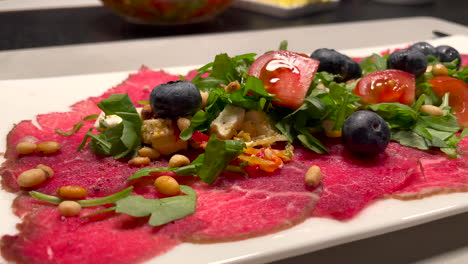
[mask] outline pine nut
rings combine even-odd
[[[47,179],[46,174],[46,173],[43,169],[39,169],[35,168],[37,169],[32,169],[25,171],[18,176],[17,181],[18,184],[23,187],[32,187],[40,184],[46,180]]]
[[[137,166],[147,165],[150,164],[150,158],[148,157],[136,157],[134,158],[133,158],[128,162],[130,165]]]
[[[185,166],[190,164],[190,160],[185,156],[184,155],[176,154],[171,157],[169,161],[169,167],[172,168],[180,167]]]
[[[239,82],[237,81],[232,81],[234,82],[230,82],[225,88],[226,93],[233,93],[240,89],[241,87]]]
[[[331,120],[325,120],[322,122],[322,126],[324,129],[326,136],[329,137],[334,138],[343,136],[342,135],[342,131],[341,129],[337,130],[334,129],[335,123],[335,121]]]
[[[180,131],[182,131],[190,126],[191,122],[189,119],[181,117],[177,119],[177,125]]]
[[[448,70],[443,64],[439,63],[440,64],[436,64],[432,67],[432,71],[433,75],[438,76],[447,76],[448,74]]]
[[[37,145],[37,151],[41,152],[44,154],[51,154],[56,152],[61,148],[61,144],[57,142],[53,141],[44,141],[46,142],[42,142]]]
[[[154,185],[157,191],[165,195],[172,196],[176,195],[180,193],[180,186],[179,184],[173,177],[169,176],[160,176],[155,180]]]
[[[88,194],[86,189],[81,186],[73,185],[69,185],[67,186],[63,186],[58,189],[57,190],[57,195],[64,199],[80,199],[85,198]]]
[[[41,169],[42,170],[46,173],[46,177],[49,178],[53,177],[54,175],[54,171],[50,167],[43,164],[40,164],[36,166],[37,169]]]
[[[202,102],[200,108],[202,109],[206,107],[208,98],[209,97],[209,93],[201,91],[200,92],[202,100]]]
[[[444,115],[443,110],[439,107],[432,105],[422,105],[420,108],[420,112],[423,112],[429,114],[429,115],[439,117]]]
[[[36,150],[37,146],[35,143],[31,142],[21,142],[16,145],[16,149],[18,152],[19,153],[25,155],[33,153]]]
[[[306,173],[305,177],[305,181],[306,185],[313,187],[315,187],[319,184],[322,179],[323,176],[322,175],[321,170],[319,166],[314,165],[310,167]]]
[[[144,147],[138,150],[138,152],[139,156],[143,157],[147,157],[151,160],[154,160],[159,158],[160,157],[160,153],[154,149],[149,147]]]
[[[74,201],[62,201],[58,206],[58,210],[61,215],[67,217],[75,216],[79,214],[81,210],[81,205]]]
[[[144,105],[141,112],[140,117],[141,115],[142,120],[147,120],[151,119],[155,117],[155,114],[151,106],[149,105]]]

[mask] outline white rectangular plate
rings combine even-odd
[[[454,193],[456,194],[440,195],[416,201],[380,200],[375,202],[350,221],[343,222],[320,218],[312,218],[290,229],[266,236],[234,242],[198,245],[186,243],[177,247],[166,254],[149,261],[147,263],[170,264],[187,262],[187,256],[191,264],[202,263],[252,263],[267,262],[318,250],[332,246],[405,228],[468,211],[468,193]],[[2,92],[0,99],[0,110],[4,114],[0,116],[0,136],[4,138],[15,122],[25,119],[33,119],[36,114],[57,111],[66,111],[70,105],[77,101],[93,96],[99,95],[107,89],[121,82],[127,76],[127,72],[103,74],[72,76],[22,80],[10,80],[0,81]],[[15,225],[19,220],[12,214],[10,206],[14,195],[0,191],[0,210],[2,214],[0,221],[0,235],[16,233]],[[462,36],[456,36],[430,41],[435,45],[445,44],[453,46],[461,52],[468,53],[468,37]],[[351,56],[364,56],[390,48],[403,47],[409,43],[404,43],[397,45],[347,50],[342,51]],[[168,68],[170,72],[184,73],[193,67]],[[5,150],[5,140],[0,141],[0,151]],[[207,63],[213,58],[206,58]]]

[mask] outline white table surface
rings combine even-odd
[[[135,71],[142,64],[155,68],[204,64],[217,53],[226,52],[232,55],[248,52],[260,52],[277,48],[281,40],[288,40],[290,50],[308,53],[317,48],[324,47],[339,49],[357,48],[365,46],[387,45],[403,42],[411,42],[434,38],[431,30],[436,30],[451,34],[461,34],[468,35],[467,27],[428,17],[413,18],[311,26],[270,30],[164,38],[69,46],[5,51],[0,52],[0,79],[16,79],[124,71]],[[322,250],[301,256],[280,261],[276,264],[322,263],[468,263],[468,219],[468,213],[458,215],[411,228]]]

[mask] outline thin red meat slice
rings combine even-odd
[[[197,213],[158,228],[153,228],[146,224],[147,219],[109,213],[85,219],[60,217],[54,206],[36,201],[26,195],[19,195],[14,204],[15,213],[23,218],[19,235],[2,237],[2,254],[7,259],[25,263],[131,263],[140,262],[163,253],[183,241],[196,242],[211,242],[235,240],[270,233],[299,223],[310,215],[340,219],[349,219],[376,199],[393,193],[397,194],[410,191],[423,192],[428,185],[418,178],[419,164],[423,164],[425,176],[433,171],[455,165],[459,171],[466,170],[466,162],[448,160],[442,156],[416,150],[391,143],[386,152],[373,159],[357,159],[343,151],[342,146],[336,142],[327,142],[332,154],[319,156],[301,148],[296,148],[294,160],[272,174],[259,174],[249,178],[225,174],[211,187],[192,178],[177,178],[182,183],[191,184],[198,194]],[[126,180],[137,168],[128,166],[124,161],[117,161],[108,157],[98,157],[87,149],[77,153],[76,148],[80,143],[84,133],[94,123],[88,120],[80,132],[67,138],[54,132],[54,128],[68,130],[85,116],[98,113],[97,103],[112,93],[129,93],[133,101],[146,100],[152,87],[179,77],[161,72],[155,72],[143,67],[139,73],[130,76],[127,81],[98,97],[93,97],[75,104],[70,112],[41,115],[37,117],[38,128],[29,121],[20,122],[8,136],[6,162],[0,170],[4,187],[11,191],[23,191],[16,183],[16,178],[19,173],[40,163],[53,167],[56,175],[37,190],[52,195],[58,187],[71,184],[87,186],[91,198],[110,194],[129,186]],[[19,157],[14,147],[19,141],[32,135],[39,141],[52,140],[61,142],[63,147],[58,154],[47,156],[35,155]],[[310,165],[321,166],[324,177],[321,185],[313,190],[305,186],[304,175]],[[152,185],[153,176],[133,182],[136,193],[147,197],[158,197]],[[464,177],[457,177],[451,182],[466,185]],[[164,166],[166,161],[154,162],[151,166]],[[442,167],[432,166],[435,156]],[[84,214],[104,207],[84,209]],[[434,186],[447,183],[436,182],[431,178]],[[409,189],[419,184],[422,188],[413,190]]]
[[[308,168],[300,162],[295,161],[287,164],[281,169],[271,174],[263,173],[247,178],[226,175],[218,180],[214,185],[209,186],[203,183],[194,184],[194,187],[199,196],[196,213],[177,222],[168,228],[177,230],[177,233],[181,234],[184,241],[203,242],[211,242],[235,240],[268,233],[289,227],[302,221],[309,215],[319,197],[320,188],[312,189],[307,187],[304,182],[304,175]]]
[[[24,263],[101,263],[92,259],[100,256],[96,250],[84,250],[91,245],[107,254],[102,263],[135,263],[155,256],[182,241],[219,241],[240,239],[268,233],[291,226],[304,220],[309,214],[318,198],[319,189],[314,192],[305,186],[303,179],[306,167],[299,163],[291,163],[273,175],[258,175],[254,180],[236,176],[224,177],[212,187],[198,182],[194,186],[199,195],[197,212],[193,215],[160,228],[151,228],[145,223],[147,219],[129,221],[129,217],[110,214],[99,219],[77,220],[80,218],[63,218],[58,215],[54,206],[39,202],[35,202],[25,194],[16,199],[14,206],[15,213],[24,219],[18,235],[3,237],[2,253],[5,258]],[[111,92],[106,92],[103,96],[95,97],[75,104],[72,111],[65,113],[54,113],[38,116],[37,120],[40,127],[36,127],[31,121],[22,121],[9,134],[7,142],[7,160],[1,170],[4,187],[12,191],[23,191],[16,183],[16,176],[40,163],[53,167],[55,173],[54,177],[35,189],[48,194],[54,194],[56,189],[64,185],[79,185],[87,187],[90,198],[104,196],[120,190],[130,185],[126,180],[137,168],[131,167],[124,161],[117,161],[110,157],[98,157],[87,148],[79,152],[75,152],[86,130],[93,125],[93,121],[87,121],[80,132],[68,137],[62,136],[54,132],[55,128],[68,130],[85,116],[99,112],[95,104],[108,96]],[[140,73],[130,76],[128,81],[112,89],[112,92],[128,92],[134,102],[147,99],[148,93],[147,88],[179,77],[159,72],[152,72],[144,68]],[[39,141],[52,140],[60,142],[63,147],[57,154],[45,156],[40,154],[19,156],[14,147],[21,140],[33,136]],[[135,182],[135,193],[153,198],[157,195],[151,183],[154,178]],[[119,228],[122,217],[128,222],[139,222],[134,231]],[[134,250],[131,242],[137,240],[150,243],[137,243],[138,250]],[[116,245],[123,249],[115,254],[109,249],[111,244],[114,250]],[[154,162],[152,166],[166,166],[166,161]],[[117,239],[131,241],[127,243],[113,243]],[[68,251],[63,248],[65,244],[72,244]],[[99,209],[85,209],[84,213]],[[103,236],[93,235],[102,232]],[[73,235],[69,234],[69,230],[73,230]],[[129,256],[122,256],[126,251]],[[75,258],[78,253],[80,261]]]
[[[114,215],[110,214],[98,216],[93,218],[61,217],[54,206],[35,205],[36,209],[29,212],[25,217],[19,227],[21,235],[3,237],[1,250],[4,258],[19,263],[29,264],[34,263],[52,263],[56,264],[75,263],[91,263],[96,264],[119,263],[138,263],[168,251],[181,242],[169,234],[158,232],[158,228],[153,228],[146,224],[147,218],[134,218],[124,215]],[[26,196],[20,196],[15,203],[15,208],[22,206],[30,207],[36,203]],[[85,209],[83,213],[90,213],[92,209]]]
[[[376,199],[397,189],[406,182],[411,172],[416,164],[416,159],[400,154],[402,150],[407,150],[411,152],[421,152],[402,147],[395,143],[391,143],[385,152],[375,157],[366,159],[353,157],[350,153],[346,152],[341,144],[334,142],[329,145],[330,155],[318,155],[302,149],[295,151],[295,157],[309,166],[316,165],[321,168],[323,176],[323,191],[319,200],[313,212],[313,216],[328,217],[343,220],[351,218]]]
[[[462,154],[457,159],[450,159],[439,153],[422,157],[418,161],[418,165],[406,184],[392,194],[391,197],[404,200],[413,199],[419,199],[428,196],[441,193],[447,193],[464,191],[468,191],[468,138],[466,138],[458,145]]]

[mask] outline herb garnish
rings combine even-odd
[[[90,131],[88,131],[79,148],[80,151],[89,137],[91,139],[89,145],[92,151],[99,155],[112,155],[115,159],[134,156],[135,152],[141,145],[141,131],[142,121],[132,102],[127,94],[111,94],[108,98],[101,101],[97,106],[107,115],[116,115],[122,118],[122,122],[115,126],[107,129],[99,134],[95,134]]]
[[[104,197],[97,198],[93,199],[83,200],[75,200],[83,207],[88,207],[108,204],[113,203],[128,196],[134,188],[131,186],[123,190],[114,194]],[[35,191],[30,191],[29,194],[33,197],[39,200],[47,202],[53,204],[59,204],[65,200],[55,196],[45,194]]]
[[[196,77],[191,81],[202,91],[210,92],[207,102],[207,106],[204,110],[200,110],[192,117],[190,127],[181,132],[180,138],[184,140],[190,139],[194,131],[205,131],[209,129],[211,123],[228,104],[230,104],[252,110],[262,110],[266,108],[270,100],[277,100],[274,96],[266,91],[261,80],[252,76],[248,76],[248,71],[250,66],[253,62],[256,54],[252,53],[233,57],[232,58],[225,54],[221,54],[217,55],[212,63],[209,63],[199,69]],[[234,81],[239,82],[241,88],[237,91],[232,93],[227,93],[223,87]]]
[[[70,136],[75,133],[76,133],[84,126],[84,122],[82,121],[92,120],[98,118],[99,115],[98,114],[94,114],[84,117],[81,122],[80,120],[78,123],[74,124],[72,129],[71,130],[66,132],[59,129],[53,129],[59,134],[65,136]]]
[[[154,172],[165,172],[170,171],[180,176],[199,176],[206,184],[212,184],[223,171],[233,171],[237,173],[243,173],[243,169],[237,166],[229,165],[229,163],[242,154],[246,144],[239,140],[221,140],[212,135],[207,144],[205,153],[200,155],[188,165],[186,166],[176,168],[162,167],[146,167],[139,170],[127,179],[132,180],[147,176]]]
[[[88,217],[100,213],[113,211],[130,215],[136,217],[142,217],[150,215],[149,224],[152,226],[159,226],[178,219],[182,218],[195,212],[197,195],[195,191],[190,186],[181,185],[180,188],[184,195],[175,196],[159,199],[147,199],[137,195],[130,195],[133,187],[129,187],[117,193],[104,197],[93,199],[75,201],[83,207],[87,207],[103,205],[115,203],[115,206],[94,212],[90,214],[81,217]],[[30,195],[39,200],[54,204],[59,204],[64,200],[58,197],[34,191],[30,191]]]
[[[148,223],[152,226],[159,226],[195,213],[197,196],[195,191],[190,186],[180,185],[181,191],[186,195],[181,195],[158,199],[147,199],[140,196],[129,196],[116,202],[115,211],[118,213],[124,213],[136,217],[142,217],[151,215]]]

